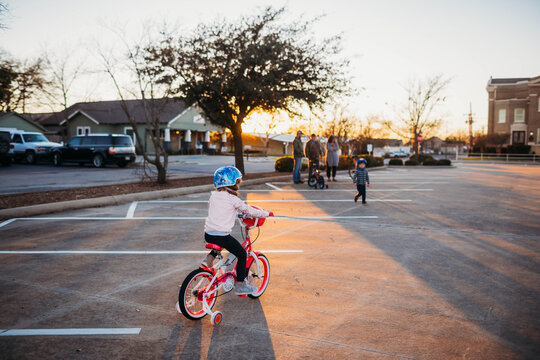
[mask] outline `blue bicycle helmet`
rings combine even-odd
[[[217,169],[214,174],[214,187],[217,188],[228,186],[232,186],[236,184],[237,179],[242,178],[242,174],[236,167],[232,166],[226,166]]]
[[[363,163],[367,165],[367,161],[363,158],[361,158],[357,160],[356,164],[359,165],[361,163]]]

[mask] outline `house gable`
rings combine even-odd
[[[209,131],[222,131],[221,127],[218,126],[211,123],[206,119],[201,111],[195,106],[190,106],[170,120],[167,126],[174,130],[181,130],[202,131],[200,132]]]
[[[32,132],[36,132],[45,133],[46,129],[42,126],[19,114],[15,113],[0,113],[0,127],[10,128],[14,128],[25,131]]]

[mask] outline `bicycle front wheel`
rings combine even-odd
[[[186,318],[193,320],[201,319],[207,314],[204,310],[203,305],[203,295],[205,291],[212,290],[207,288],[212,279],[212,273],[202,269],[196,269],[189,274],[184,281],[180,289],[178,299],[179,306],[182,313]],[[210,309],[213,307],[216,301],[216,293],[210,297],[206,299],[206,301]]]
[[[252,262],[248,270],[248,280],[252,286],[256,287],[258,290],[254,293],[247,296],[254,298],[258,298],[263,294],[267,287],[269,283],[270,271],[270,267],[269,262],[265,255],[261,254],[256,255],[258,259],[260,274],[257,270],[257,265],[254,259]]]

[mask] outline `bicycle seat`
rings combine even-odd
[[[208,249],[213,249],[219,251],[221,251],[223,248],[218,245],[210,243],[206,243],[206,246],[204,246]]]

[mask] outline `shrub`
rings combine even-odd
[[[403,165],[403,163],[402,159],[392,159],[389,161],[389,165]]]
[[[415,154],[410,157],[410,160],[414,160],[418,162],[419,163],[424,163],[425,160],[434,160],[432,156],[428,154]]]
[[[292,172],[294,168],[294,158],[290,156],[282,156],[284,157],[277,158],[275,161],[274,166],[276,171],[281,172]]]
[[[432,158],[433,159],[426,159],[423,161],[423,165],[426,166],[432,166],[439,165],[438,160],[436,160]]]
[[[447,159],[441,159],[438,161],[439,165],[448,166],[452,165],[451,164],[451,160]]]
[[[406,166],[414,166],[419,165],[419,162],[417,160],[413,160],[409,159],[410,160],[406,160],[405,163]]]
[[[382,157],[378,157],[367,154],[361,154],[357,156],[359,157],[357,158],[364,158],[366,161],[366,167],[383,166],[384,164],[384,160]],[[338,169],[348,169],[348,168],[350,164],[354,164],[354,158],[350,156],[340,156],[339,160]]]
[[[338,170],[346,170],[350,167],[348,166],[353,163],[353,158],[349,156],[344,155],[340,155],[342,156],[339,156],[338,166]]]

